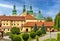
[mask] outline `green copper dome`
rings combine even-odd
[[[44,18],[41,13],[40,10],[39,12],[36,17],[36,18],[40,20],[44,20]]]
[[[31,7],[30,5],[30,10],[26,12],[29,13],[27,14],[33,15],[32,5]]]

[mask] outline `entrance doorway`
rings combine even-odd
[[[28,29],[26,29],[26,32],[28,32]]]

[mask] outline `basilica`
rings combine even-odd
[[[39,30],[44,22],[45,27],[46,25],[46,30],[48,30],[49,32],[50,28],[53,29],[53,22],[49,22],[45,21],[45,20],[42,14],[41,15],[41,11],[38,11],[37,15],[33,10],[32,6],[30,6],[30,10],[26,10],[26,6],[24,4],[23,9],[23,10],[21,14],[17,15],[17,12],[15,4],[13,7],[12,14],[11,16],[4,15],[0,16],[0,28],[2,28],[5,33],[8,32],[10,32],[10,30],[12,27],[16,27],[20,28],[21,33],[22,32],[24,32],[28,31],[29,32],[33,30],[34,28],[35,23],[38,27],[39,28]]]

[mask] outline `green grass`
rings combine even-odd
[[[54,38],[51,38],[51,41],[58,41]],[[47,40],[43,40],[46,41],[50,41],[50,39],[45,39]]]

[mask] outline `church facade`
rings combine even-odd
[[[47,30],[49,30],[51,27],[53,30],[53,22],[46,22],[40,11],[39,11],[37,16],[36,13],[33,12],[32,6],[30,6],[30,10],[28,10],[30,11],[26,10],[26,8],[24,4],[22,14],[18,15],[17,14],[16,6],[14,5],[13,9],[12,14],[13,15],[9,16],[4,15],[0,16],[0,28],[2,28],[5,33],[8,32],[10,32],[10,30],[12,27],[16,27],[20,28],[21,33],[22,32],[24,32],[28,31],[29,32],[33,30],[34,29],[34,25],[37,24],[38,28],[40,28],[44,22],[44,26],[45,25]]]

